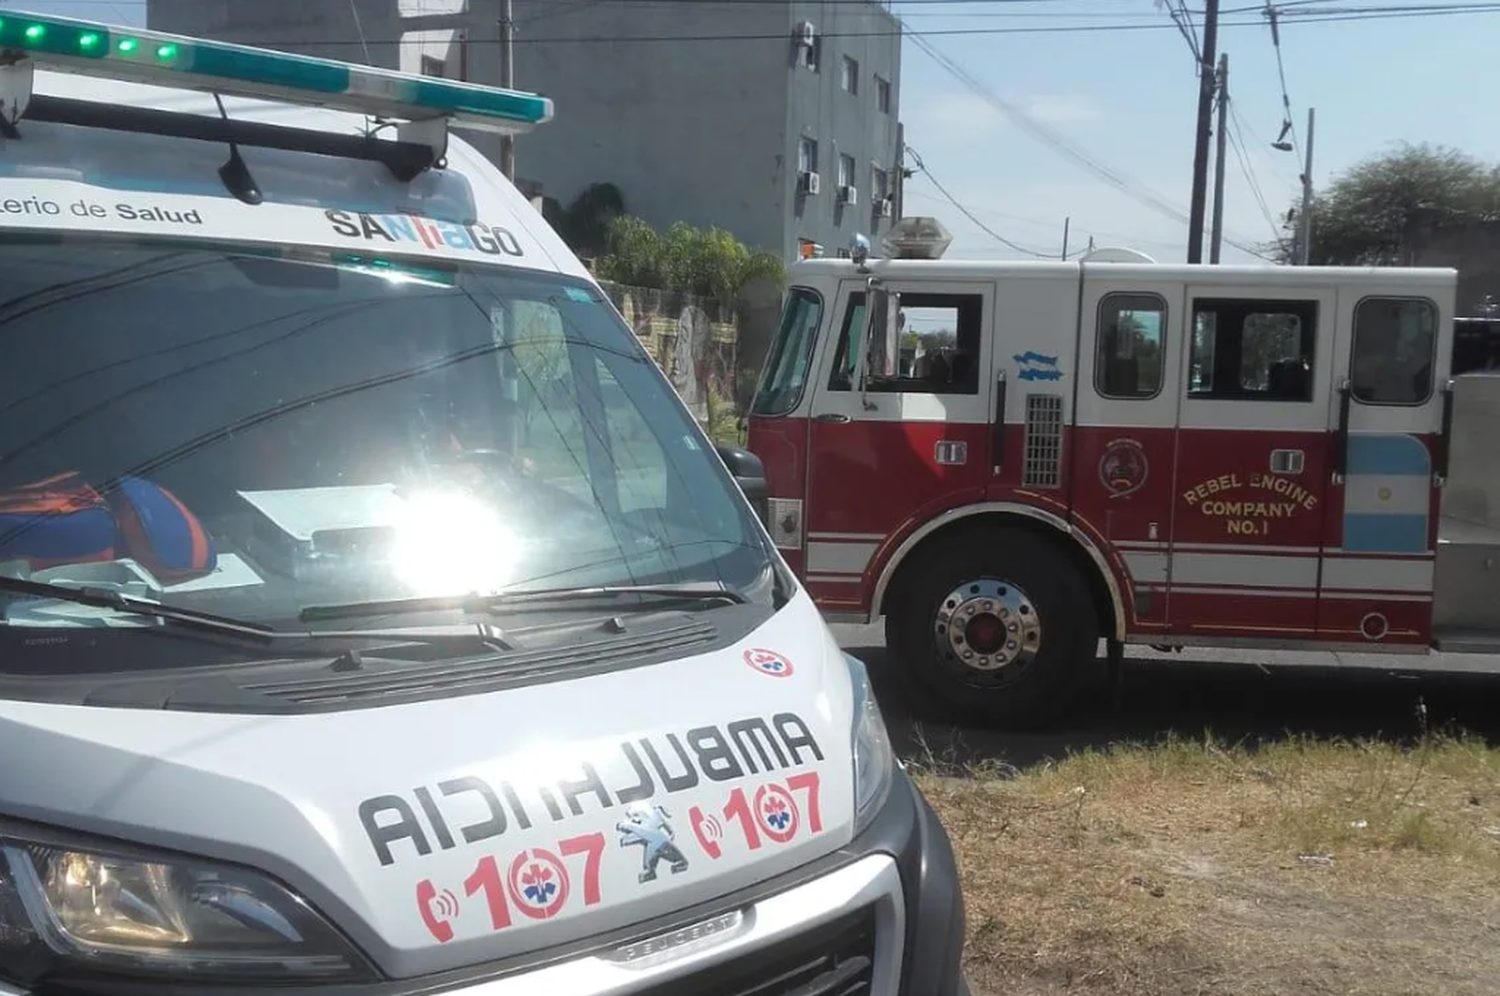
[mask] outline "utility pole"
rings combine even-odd
[[[1312,176],[1314,141],[1315,111],[1309,107],[1307,123],[1305,164],[1302,178],[1303,190],[1301,210],[1298,221],[1298,243],[1297,264],[1305,266],[1309,264],[1312,231],[1313,189]]]
[[[1066,216],[1063,231],[1061,259],[1066,262],[1068,255],[1069,232],[1070,226],[1070,216]]]
[[[896,128],[896,165],[893,178],[894,183],[893,198],[893,222],[903,218],[905,181],[908,177],[906,165],[904,134],[904,125],[898,121]]]
[[[505,88],[514,88],[513,42],[513,21],[511,0],[501,0],[500,37],[500,85]],[[508,180],[515,181],[514,136],[510,134],[503,134],[500,139],[500,164],[502,172]]]
[[[1199,72],[1200,85],[1196,124],[1195,148],[1189,223],[1187,262],[1191,264],[1202,263],[1208,159],[1215,86],[1215,69],[1219,6],[1219,0],[1205,0],[1203,44]]]
[[[1220,264],[1223,231],[1224,191],[1226,164],[1228,89],[1228,58],[1227,53],[1220,56],[1218,75],[1218,104],[1213,207],[1210,244],[1210,264]]]

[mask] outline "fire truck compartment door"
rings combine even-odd
[[[1409,279],[1361,286],[1341,303],[1350,327],[1339,338],[1334,370],[1333,425],[1327,537],[1321,573],[1318,628],[1323,639],[1365,644],[1426,642],[1431,636],[1438,512],[1455,510],[1455,495],[1465,495],[1470,478],[1449,476],[1445,507],[1434,484],[1444,420],[1443,370],[1449,369],[1452,344],[1448,331],[1453,302],[1451,286],[1414,287]],[[1480,619],[1461,610],[1444,617],[1453,630],[1475,631]],[[1446,599],[1451,609],[1474,587],[1466,577],[1450,589],[1459,600]],[[1462,530],[1463,538],[1449,552],[1466,548],[1470,531]],[[1488,510],[1491,500],[1486,496],[1474,505]],[[1487,434],[1483,445],[1493,452],[1493,437]]]
[[[1182,399],[1178,384],[1184,348],[1181,283],[1136,272],[1122,277],[1118,264],[1086,265],[1081,311],[1076,417],[1071,454],[1074,516],[1080,525],[1101,535],[1119,553],[1129,575],[1133,621],[1137,629],[1159,631],[1165,625],[1171,523],[1176,480],[1177,422]]]
[[[827,602],[856,606],[880,543],[911,521],[981,497],[988,473],[992,362],[995,289],[991,281],[888,281],[884,286],[899,295],[897,318],[902,346],[893,377],[870,377],[861,392],[860,369],[864,359],[866,288],[863,280],[842,281],[826,338],[820,348],[809,427],[806,580],[813,593]]]
[[[1168,623],[1173,633],[1291,643],[1314,638],[1317,631],[1320,560],[1323,554],[1330,468],[1336,339],[1342,336],[1336,289],[1318,286],[1266,288],[1253,283],[1229,284],[1188,286],[1181,310],[1183,346],[1169,570]]]

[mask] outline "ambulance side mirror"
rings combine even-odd
[[[768,523],[768,504],[769,488],[763,463],[756,455],[742,448],[721,444],[714,448],[763,523]]]

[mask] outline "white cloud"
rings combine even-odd
[[[1095,119],[1101,116],[1100,108],[1089,96],[1080,94],[1062,94],[1058,95],[1032,95],[1017,102],[1028,116],[1042,123],[1053,124],[1073,123]]]

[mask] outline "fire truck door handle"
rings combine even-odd
[[[1007,400],[1007,381],[1005,372],[1001,371],[997,376],[995,408],[992,420],[992,445],[991,460],[993,472],[997,476],[1003,471],[1005,443],[1005,420]]]
[[[852,422],[851,417],[846,414],[840,413],[823,413],[814,417],[816,421],[824,423],[842,424]]]
[[[1451,378],[1444,383],[1442,390],[1442,410],[1441,433],[1436,445],[1437,451],[1435,462],[1435,485],[1440,487],[1445,484],[1449,471],[1451,452],[1452,427],[1455,397],[1454,393],[1455,385]]]
[[[1342,378],[1338,386],[1339,398],[1339,410],[1338,423],[1333,442],[1333,450],[1331,457],[1332,483],[1340,485],[1345,477],[1347,466],[1349,426],[1351,398],[1351,386],[1348,378]]]

